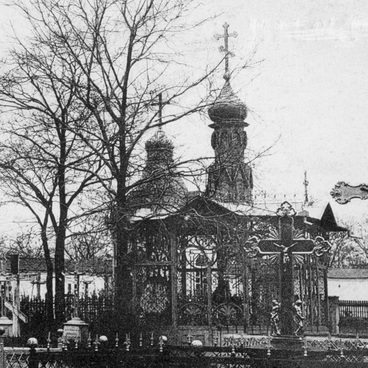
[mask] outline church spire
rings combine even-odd
[[[304,181],[303,183],[305,191],[304,196],[304,205],[308,205],[309,201],[308,191],[308,187],[309,183],[307,179],[307,171],[305,171],[304,174]]]
[[[244,162],[244,154],[247,144],[247,135],[243,128],[249,125],[245,121],[247,114],[247,110],[246,106],[233,91],[230,84],[229,56],[231,56],[228,42],[230,37],[236,37],[237,33],[228,33],[229,24],[224,23],[224,35],[215,35],[216,39],[224,38],[224,45],[219,49],[225,53],[225,73],[224,75],[225,83],[220,93],[208,111],[209,116],[213,123],[209,126],[214,129],[211,139],[211,143],[215,153],[215,162],[209,167],[207,191],[207,195],[226,202],[240,202],[252,204],[252,190],[253,186],[252,177],[252,170],[250,166]]]

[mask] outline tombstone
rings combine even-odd
[[[13,335],[13,321],[6,317],[7,316],[4,316],[0,317],[0,329],[2,329],[5,331],[3,335],[5,337],[12,337]]]
[[[72,319],[65,323],[64,324],[63,334],[62,338],[64,342],[77,342],[78,344],[82,344],[82,345],[87,343],[88,335],[88,323],[85,322],[78,317],[73,317]]]

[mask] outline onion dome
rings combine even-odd
[[[183,180],[179,172],[177,172],[173,156],[174,150],[174,144],[167,137],[160,127],[151,138],[146,141],[146,145],[147,157],[145,166],[143,169],[141,178],[142,182],[137,187],[129,196],[129,200],[133,207],[141,209],[144,208],[149,208],[155,213],[176,211],[185,201],[186,195],[188,191]]]
[[[148,171],[152,167],[166,167],[171,165],[173,160],[174,145],[168,138],[164,132],[161,127],[160,127],[151,138],[147,140],[145,145],[147,154],[147,165]]]
[[[157,131],[151,138],[147,140],[145,146],[147,150],[172,150],[175,148],[174,147],[173,143],[169,140],[164,132],[161,127],[157,130]]]
[[[227,79],[218,97],[211,107],[209,108],[208,113],[211,120],[216,123],[222,123],[243,122],[247,116],[247,108],[245,104],[239,99],[232,89],[230,84]]]

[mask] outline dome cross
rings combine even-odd
[[[215,35],[215,39],[218,40],[221,38],[224,38],[224,46],[220,46],[220,51],[225,53],[224,60],[225,58],[225,73],[223,77],[227,82],[230,78],[229,65],[229,56],[234,56],[234,54],[233,53],[229,51],[228,41],[229,37],[233,37],[235,38],[239,35],[235,32],[230,33],[228,32],[229,24],[226,22],[223,24],[224,32],[222,35],[218,34]]]
[[[163,101],[162,94],[162,92],[161,91],[158,95],[158,101],[155,101],[153,98],[153,102],[150,104],[153,106],[158,106],[158,114],[159,128],[161,129],[163,124],[162,121],[162,112],[164,105],[169,104],[171,103],[168,101]]]

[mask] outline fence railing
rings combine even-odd
[[[364,341],[335,339],[320,340],[294,339],[293,344],[289,343],[282,345],[282,341],[270,337],[258,339],[253,337],[249,339],[229,339],[223,346],[203,346],[197,341],[188,341],[187,346],[172,346],[160,336],[146,341],[139,340],[136,344],[132,344],[129,336],[120,343],[112,342],[110,347],[104,338],[89,347],[79,348],[74,347],[55,349],[37,349],[33,347],[29,349],[5,349],[5,358],[0,363],[0,368],[28,368],[49,367],[88,368],[92,367],[117,368],[136,368],[140,367],[161,368],[175,367],[188,368],[232,367],[245,368],[253,367],[268,368],[311,367],[329,368],[339,366],[347,368],[368,367],[368,349]]]
[[[368,301],[361,301],[343,300],[339,300],[340,318],[349,317],[357,318],[368,319]]]
[[[72,294],[65,294],[65,315],[68,320],[73,316],[76,306],[78,306],[78,315],[84,320],[90,322],[100,317],[101,313],[113,310],[113,298],[110,296],[98,295],[94,295],[86,297],[80,297],[76,303],[75,296]],[[46,304],[45,300],[36,298],[23,297],[20,302],[21,306],[21,311],[30,319],[36,315],[43,316],[46,314]]]
[[[77,303],[73,294],[66,294],[65,299],[65,319],[69,320],[74,316],[76,306],[78,306],[78,315],[83,321],[87,322],[92,330],[99,330],[103,326],[111,323],[111,316],[113,316],[113,299],[111,296],[99,295],[94,295],[87,297],[80,297]],[[46,301],[36,298],[23,297],[21,300],[20,305],[21,312],[28,318],[28,324],[21,324],[21,336],[28,336],[33,335],[38,338],[46,332],[49,328],[46,313]]]

